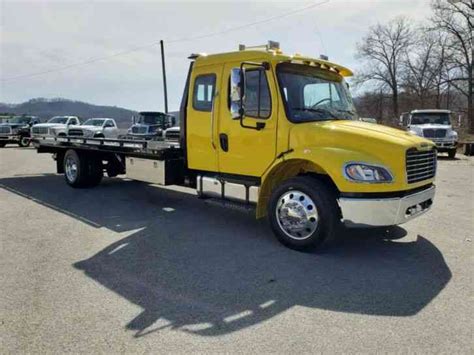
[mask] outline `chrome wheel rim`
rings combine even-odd
[[[67,175],[68,180],[72,182],[76,180],[77,175],[77,171],[78,169],[75,160],[70,157],[69,156],[66,160],[65,167],[66,177]]]
[[[28,144],[29,140],[29,138],[23,137],[21,140],[22,145],[26,145],[25,146]]]
[[[282,231],[289,237],[296,240],[303,240],[309,238],[315,231],[318,225],[319,218],[316,206],[313,200],[306,194],[300,191],[292,190],[283,194],[279,199],[275,211],[278,223]]]

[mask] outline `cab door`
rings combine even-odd
[[[219,85],[222,79],[222,73],[223,65],[208,65],[206,66],[196,66],[193,70],[193,75],[189,89],[189,96],[187,110],[187,127],[186,131],[187,151],[188,167],[191,169],[218,172],[217,145],[217,128],[220,105],[219,107],[220,94]]]
[[[243,122],[245,126],[256,127],[257,121],[265,124],[264,128],[259,130],[242,127],[239,119],[232,119],[230,109],[229,88],[230,73],[233,68],[239,68],[240,62],[225,64],[222,77],[218,137],[218,154],[219,172],[224,173],[256,177],[261,177],[274,160],[276,152],[277,109],[277,99],[271,99],[276,97],[276,86],[273,80],[272,71],[261,68],[246,68],[245,114]]]

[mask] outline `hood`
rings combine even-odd
[[[42,123],[34,125],[34,127],[44,127],[48,128],[57,127],[61,127],[66,126],[66,124],[56,123]]]
[[[79,129],[93,131],[98,131],[102,129],[102,126],[84,125],[71,125],[70,124],[69,129]]]
[[[427,123],[428,124],[424,124],[410,125],[408,128],[431,129],[452,129],[452,126],[450,125],[435,124]]]
[[[312,142],[316,146],[336,147],[346,149],[350,149],[369,152],[373,154],[382,146],[397,149],[405,150],[412,147],[422,147],[433,146],[432,142],[405,131],[387,126],[358,121],[346,120],[339,120],[337,121],[330,121],[303,123],[295,125],[291,128],[290,139],[290,148],[294,149],[302,145],[308,145],[308,142]]]
[[[16,128],[29,127],[29,125],[27,124],[10,123],[3,123],[1,124],[0,125],[0,126],[4,126],[11,127],[12,129]]]

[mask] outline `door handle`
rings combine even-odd
[[[216,99],[219,94],[220,93],[216,90],[212,101],[211,114],[211,144],[214,150],[216,149],[216,146],[214,140],[214,126],[215,116],[214,118],[215,112],[214,114],[215,108],[215,101]]]
[[[219,134],[219,140],[221,148],[224,152],[227,152],[229,148],[228,139],[228,135],[223,133]]]

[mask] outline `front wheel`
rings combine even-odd
[[[4,148],[6,145],[6,143],[4,142],[0,142],[0,148]]]
[[[268,208],[268,215],[271,226],[276,236],[281,243],[290,248],[303,251],[312,250],[317,248],[333,240],[336,236],[338,228],[340,224],[340,215],[335,196],[332,192],[325,184],[310,176],[299,176],[288,180],[273,191]]]
[[[448,151],[448,156],[450,159],[454,159],[456,155],[456,149],[452,149]]]
[[[31,137],[24,136],[23,135],[20,139],[19,143],[18,143],[20,147],[27,147],[29,146],[31,141],[30,138]]]

